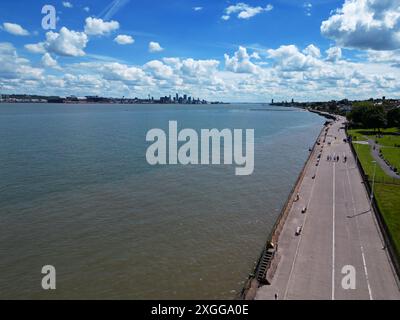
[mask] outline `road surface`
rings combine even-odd
[[[321,299],[325,300],[336,299],[400,299],[400,293],[388,254],[384,247],[383,239],[373,213],[370,209],[369,199],[360,174],[348,144],[343,141],[345,134],[343,129],[344,117],[330,125],[325,144],[323,142],[324,133],[321,137],[321,144],[307,166],[300,188],[300,200],[293,203],[286,222],[278,240],[278,251],[279,263],[271,284],[259,288],[255,299],[274,299],[276,293],[279,299]],[[339,161],[327,161],[328,155],[340,157]],[[299,237],[295,235],[296,229],[302,225],[302,231]],[[317,157],[322,150],[321,158],[317,167]],[[306,213],[300,213],[304,207],[308,207]],[[347,287],[355,283],[355,289]],[[344,155],[348,157],[344,163]],[[354,280],[350,277],[355,273]]]

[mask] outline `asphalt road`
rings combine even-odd
[[[276,293],[280,299],[321,299],[325,300],[338,299],[400,299],[400,292],[396,282],[396,278],[377,223],[374,214],[370,209],[369,197],[364,186],[349,145],[343,141],[345,133],[342,127],[344,119],[342,118],[331,126],[330,125],[325,144],[321,135],[321,144],[307,166],[300,188],[300,200],[293,203],[288,217],[278,241],[279,263],[271,284],[259,288],[255,299],[273,299]],[[327,155],[340,157],[339,161],[327,161]],[[302,226],[302,233],[298,236],[294,235],[298,226]],[[321,158],[317,167],[317,157],[322,150]],[[306,214],[301,213],[303,207],[307,207]],[[346,154],[348,162],[343,162]]]

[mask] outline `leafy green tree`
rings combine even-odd
[[[353,110],[349,113],[348,118],[354,125],[359,126],[366,128],[371,128],[375,130],[377,129],[379,130],[386,126],[386,114],[384,109],[382,105],[375,106],[371,101],[367,101],[365,102],[358,102],[353,105]]]
[[[381,105],[377,105],[379,106],[371,106],[367,107],[367,109],[364,115],[363,123],[365,127],[372,128],[375,130],[378,129],[378,131],[386,126],[387,122],[386,121],[386,114],[383,106]]]
[[[388,111],[387,116],[387,122],[389,127],[396,127],[400,128],[400,107],[398,107]]]
[[[353,103],[353,107],[351,112],[347,115],[348,120],[352,122],[355,126],[360,126],[360,127],[364,126],[365,113],[366,113],[368,107],[374,105],[370,102],[366,101],[364,102],[357,102]]]

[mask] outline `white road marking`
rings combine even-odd
[[[363,246],[361,244],[360,248],[361,247],[362,256],[364,268],[367,283],[369,295],[370,300],[373,300],[371,289],[369,281],[367,268],[365,258]]]
[[[286,300],[287,298],[288,291],[294,269],[294,266],[296,262],[298,255],[300,244],[302,239],[302,235],[298,236],[300,237],[297,245],[294,258],[292,263],[291,268],[284,295],[283,299]],[[317,176],[318,170],[319,172],[320,165],[319,165],[316,170],[315,175],[316,176],[313,182],[309,199],[307,205],[307,212],[305,213],[305,217],[303,223],[302,230],[302,234],[304,234],[305,225],[307,220],[309,208],[314,191],[315,183],[316,185]],[[313,157],[310,161],[311,166],[312,168],[312,165]]]
[[[357,212],[356,210],[354,197],[351,185],[351,183],[349,175],[349,171],[347,163],[346,164],[346,172],[349,185],[350,193],[352,201],[353,209],[353,215],[355,216],[357,232],[358,232],[358,239],[359,239],[364,268],[364,272],[366,279],[369,295],[369,299],[373,301],[372,291],[370,285],[368,276],[368,272],[365,258],[364,251],[363,247],[361,243],[361,235],[359,227],[358,220]]]

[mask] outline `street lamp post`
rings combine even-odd
[[[370,209],[372,212],[372,203],[374,195],[374,186],[375,182],[376,168],[377,163],[376,161],[372,161],[373,164],[374,162],[374,171],[373,175],[372,188],[370,198]]]

